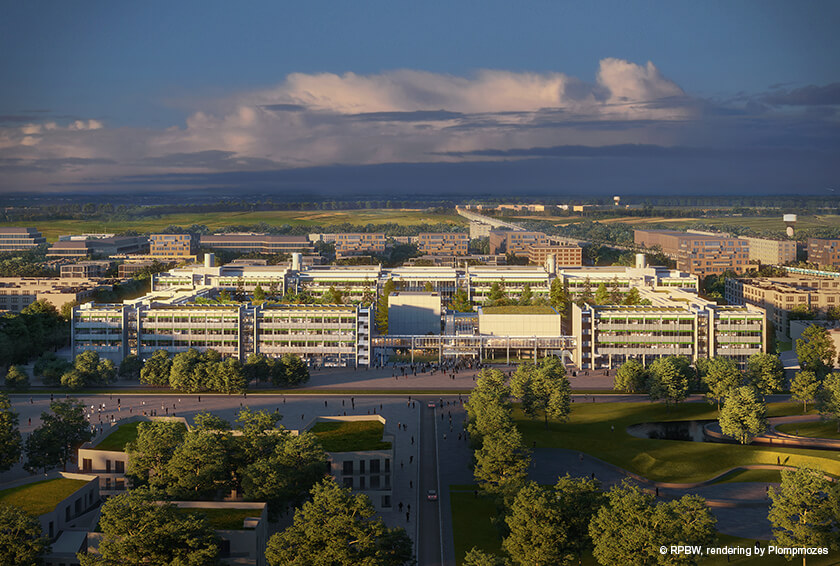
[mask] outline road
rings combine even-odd
[[[419,566],[442,566],[441,557],[441,526],[440,519],[441,491],[438,482],[438,459],[436,425],[436,417],[439,409],[424,408],[421,410],[420,425],[421,429],[420,440],[420,452],[419,487],[418,492],[419,500],[418,505],[420,510],[419,521],[418,560]],[[439,495],[439,501],[428,501],[426,495],[428,490],[435,490]]]

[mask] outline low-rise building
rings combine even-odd
[[[742,237],[748,242],[749,248],[749,257],[750,261],[757,262],[763,265],[781,265],[790,262],[796,261],[797,247],[797,242],[794,240],[779,240],[749,237]]]
[[[177,261],[190,260],[194,261],[197,257],[198,247],[196,239],[189,234],[154,234],[150,236],[150,250],[149,255],[153,258],[161,260],[172,260]]]
[[[388,300],[388,330],[390,334],[405,335],[439,334],[441,329],[441,317],[442,307],[440,294],[433,292],[421,292],[399,291],[390,294]]]
[[[336,235],[335,243],[336,255],[337,259],[361,255],[381,254],[385,252],[386,238],[384,233],[341,233]]]
[[[291,236],[271,235],[255,233],[228,233],[225,234],[201,235],[200,240],[201,247],[219,250],[223,250],[241,253],[279,254],[288,254],[296,252],[312,252],[314,248],[312,244],[306,236]]]
[[[553,255],[555,259],[555,266],[583,266],[582,249],[580,246],[573,244],[547,244],[545,245],[530,245],[528,252],[529,263],[533,265],[545,265],[549,257]]]
[[[39,300],[45,300],[60,310],[63,305],[74,301],[81,302],[91,297],[98,288],[111,288],[111,285],[104,285],[97,281],[86,279],[72,279],[28,277],[1,277],[0,282],[0,311],[19,312],[32,303]]]
[[[749,245],[746,239],[724,236],[706,235],[668,230],[634,230],[634,239],[636,244],[645,248],[660,247],[663,253],[676,259],[678,270],[698,275],[702,277],[731,271],[739,274],[749,269]]]
[[[418,235],[419,251],[424,254],[437,255],[465,255],[468,253],[469,237],[468,233],[449,232],[451,233],[422,233]]]
[[[46,240],[37,229],[26,227],[0,227],[0,252],[17,251],[26,251],[46,242]]]
[[[66,265],[62,265],[60,269],[61,278],[65,278],[86,279],[91,278],[104,277],[105,273],[110,269],[112,262],[108,261],[83,261]]]
[[[813,263],[823,267],[835,267],[840,266],[840,239],[830,239],[808,238],[807,243],[807,259],[809,263]]]
[[[498,231],[494,230],[490,232],[490,254],[504,253],[513,255],[518,257],[523,256],[529,256],[529,251],[531,246],[545,246],[549,244],[549,239],[543,232],[515,231]]]
[[[787,340],[790,335],[789,326],[791,321],[790,316],[792,311],[809,311],[815,313],[824,313],[833,307],[840,310],[840,279],[827,277],[811,277],[795,276],[784,278],[754,278],[750,279],[732,278],[726,280],[725,291],[725,299],[731,304],[756,306],[766,311],[768,320],[773,323],[779,338]]]
[[[129,254],[146,253],[149,248],[149,239],[141,236],[116,236],[112,234],[84,234],[80,235],[64,235],[47,250],[47,257],[83,258],[88,257],[105,257]]]

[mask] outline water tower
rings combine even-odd
[[[786,232],[789,238],[793,238],[794,234],[794,227],[797,221],[797,214],[783,214],[783,220],[786,226]]]
[[[613,198],[615,206],[620,206],[620,196],[614,196]]]

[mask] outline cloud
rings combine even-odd
[[[828,85],[822,86],[810,85],[793,90],[773,93],[764,97],[763,101],[768,104],[775,105],[798,106],[833,105],[840,105],[840,83],[833,83]]]

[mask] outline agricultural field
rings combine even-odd
[[[45,236],[48,242],[57,241],[59,235],[87,233],[116,233],[131,230],[141,233],[152,233],[163,229],[170,225],[187,227],[194,224],[205,225],[211,230],[233,225],[251,225],[262,223],[280,226],[286,224],[293,226],[324,226],[332,224],[348,223],[361,225],[391,223],[406,225],[448,223],[466,227],[468,223],[466,219],[455,214],[447,215],[436,215],[424,209],[366,209],[361,210],[309,211],[253,211],[170,214],[133,220],[108,221],[96,220],[80,220],[28,221],[8,223],[7,226],[34,226]]]

